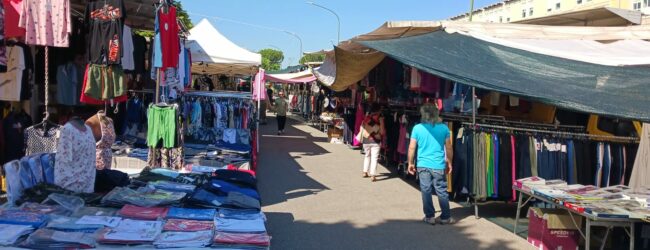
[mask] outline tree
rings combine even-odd
[[[262,68],[268,71],[273,71],[282,69],[281,68],[281,63],[283,62],[284,58],[283,52],[278,50],[272,49],[263,49],[258,52],[261,54],[262,58]]]
[[[308,62],[323,62],[325,58],[325,54],[306,54],[300,59],[299,63],[302,64],[304,64]]]
[[[184,10],[180,1],[174,1],[173,3],[176,8],[177,13],[177,17],[180,21],[188,30],[193,28],[193,24],[186,10]],[[145,30],[135,29],[134,32],[135,33],[144,37],[152,37],[154,36],[154,32],[150,30]]]

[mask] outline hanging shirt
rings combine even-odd
[[[134,67],[134,71],[139,74],[145,73],[145,60],[147,56],[147,43],[145,38],[139,35],[133,34],[132,41],[133,39],[133,51]]]
[[[412,67],[411,69],[410,76],[410,89],[413,91],[419,91],[420,89],[421,81],[421,77],[417,69]]]
[[[134,44],[131,29],[129,26],[124,25],[123,30],[122,42],[123,46],[122,63],[123,70],[134,70],[135,68],[134,55]]]
[[[186,63],[185,59],[186,55],[185,56],[186,51],[185,48],[184,43],[180,43],[181,49],[179,55],[179,64],[177,74],[178,83],[178,88],[180,91],[184,90],[186,84],[185,79],[186,81],[186,75],[187,73],[185,69],[186,69]]]
[[[79,104],[79,85],[77,67],[74,63],[69,63],[58,66],[57,70],[56,79],[57,77],[57,100],[59,104],[70,106],[75,106]]]
[[[69,47],[69,35],[72,31],[70,16],[70,9],[69,0],[24,0],[18,25],[25,29],[25,42],[30,45],[35,45],[59,47]]]
[[[176,12],[176,8],[173,6],[169,6],[166,12],[164,11],[164,7],[160,9],[158,13],[159,20],[159,28],[161,41],[160,42],[162,50],[162,57],[163,63],[162,67],[167,68],[171,67],[174,68],[178,67],[179,61],[180,44],[179,37],[179,29],[177,21]]]
[[[7,72],[3,73],[0,73],[0,100],[7,101],[20,101],[22,86],[23,74],[26,66],[23,48],[19,46],[8,46],[7,49]]]
[[[56,152],[58,138],[60,131],[60,126],[53,127],[49,124],[46,132],[43,125],[37,126],[31,126],[25,130],[25,139],[26,147],[25,149],[26,155],[29,155],[41,153],[52,153]]]
[[[126,9],[123,0],[92,0],[87,3],[84,22],[89,33],[88,38],[88,48],[89,62],[93,64],[121,64],[121,60],[123,53],[122,37],[123,35],[123,23],[126,17]]]
[[[4,21],[4,33],[5,37],[9,38],[16,37],[25,37],[25,29],[20,27],[19,26],[20,17],[22,10],[22,6],[23,0],[3,0],[3,7],[5,12]]]
[[[95,140],[91,128],[84,124],[84,131],[80,130],[74,125],[67,123],[62,129],[61,134],[57,148],[57,152],[54,171],[54,181],[56,185],[74,192],[79,192],[90,193],[94,192],[95,177],[96,171],[96,149]]]

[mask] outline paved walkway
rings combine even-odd
[[[358,151],[351,150],[346,146],[327,143],[325,133],[289,118],[285,135],[277,137],[275,118],[269,116],[269,124],[261,127],[261,143],[258,174],[260,191],[263,199],[263,209],[268,218],[268,230],[272,237],[272,248],[277,249],[533,249],[525,240],[484,219],[475,219],[472,208],[464,208],[452,202],[452,214],[459,222],[454,225],[438,226],[427,225],[420,221],[423,216],[419,190],[397,177],[392,176],[386,168],[380,166],[378,171],[381,175],[375,183],[361,177],[362,157]]]

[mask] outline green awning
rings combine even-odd
[[[534,53],[487,42],[468,36],[455,33],[451,34],[443,31],[438,31],[422,35],[388,40],[360,41],[361,44],[379,51],[403,63],[445,78],[484,89],[527,98],[570,110],[650,122],[650,68],[641,66],[618,67],[593,64]]]

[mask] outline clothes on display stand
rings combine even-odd
[[[62,129],[57,148],[56,160],[54,170],[54,184],[66,189],[76,192],[92,193],[94,189],[96,169],[96,145],[91,126],[86,125],[81,119],[76,118],[67,123]]]
[[[182,169],[184,160],[183,147],[182,124],[179,120],[180,118],[180,113],[178,105],[158,105],[150,104],[148,111],[148,117],[147,144],[149,148],[148,157],[148,165],[152,167],[161,167],[177,169]]]
[[[560,179],[572,184],[594,185],[602,187],[626,184],[631,173],[633,160],[636,153],[637,144],[591,141],[582,139],[564,138],[540,133],[536,135],[516,134],[487,129],[483,130],[474,130],[465,127],[455,139],[454,152],[454,191],[466,195],[471,195],[478,200],[491,199],[514,200],[514,195],[511,187],[514,180],[532,176],[538,176],[545,179]]]

